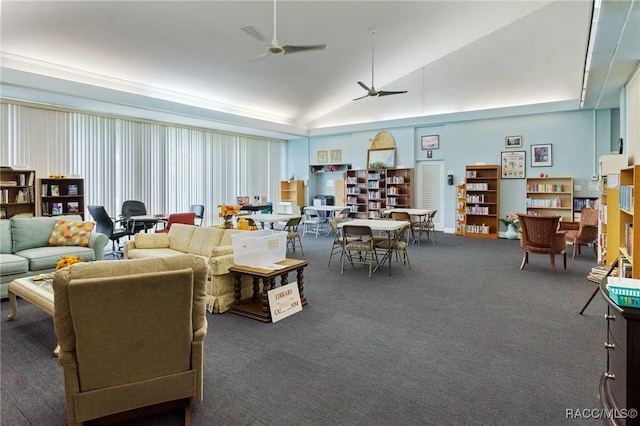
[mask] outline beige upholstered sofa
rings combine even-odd
[[[222,313],[231,308],[234,298],[233,276],[229,272],[228,268],[234,264],[231,234],[237,232],[247,232],[233,229],[226,230],[216,227],[202,227],[180,224],[174,224],[167,234],[139,233],[135,235],[133,240],[127,242],[124,247],[124,258],[131,259],[174,256],[184,254],[190,254],[198,256],[204,259],[208,265],[207,294],[207,311],[214,313]],[[248,277],[242,286],[242,300],[252,297],[252,287]]]
[[[55,273],[53,285],[55,305],[54,319],[55,331],[60,346],[59,361],[63,368],[68,424],[74,425],[151,406],[174,407],[177,402],[185,408],[185,418],[188,419],[191,402],[201,402],[203,398],[203,346],[207,331],[207,321],[205,308],[207,267],[204,261],[193,256],[182,255],[165,258],[124,261],[102,261],[74,264]]]

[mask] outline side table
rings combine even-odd
[[[234,276],[234,302],[229,312],[241,315],[264,322],[272,322],[268,296],[268,291],[276,287],[276,278],[280,275],[280,286],[288,284],[288,274],[293,271],[296,271],[296,275],[298,288],[302,305],[308,303],[304,294],[304,279],[303,270],[308,264],[307,260],[286,259],[275,264],[284,266],[284,268],[275,270],[259,268],[241,265],[234,265],[228,269]],[[251,276],[253,285],[253,296],[251,300],[241,301],[241,280],[242,276]],[[262,293],[260,293],[260,281],[262,281]]]

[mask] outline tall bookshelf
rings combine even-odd
[[[635,216],[640,217],[640,197],[633,196],[635,188],[640,188],[640,165],[635,165],[621,170],[619,179],[620,183],[618,203],[618,208],[620,217],[616,229],[610,229],[607,234],[609,235],[613,232],[617,232],[619,244],[619,251],[615,254],[621,256],[624,261],[636,266],[632,268],[632,278],[640,278],[640,245],[640,232],[634,232],[635,225],[634,220]],[[612,250],[611,244],[608,244],[608,251]],[[614,224],[611,222],[609,228],[613,228]]]
[[[599,162],[599,202],[598,209],[599,213],[598,252],[598,263],[610,267],[618,257],[620,244],[619,235],[617,231],[620,221],[620,211],[618,207],[619,196],[620,176],[620,170],[629,166],[626,155],[616,154],[608,154],[600,157]],[[611,246],[611,250],[607,249]]]
[[[304,182],[301,180],[288,180],[284,181],[280,181],[280,202],[289,202],[293,205],[297,206],[302,208],[305,204],[304,199]]]
[[[16,170],[9,168],[0,168],[0,219],[7,219],[19,214],[22,215],[30,215],[35,216],[35,189],[34,185],[35,181],[35,170]]]
[[[39,180],[41,192],[40,191],[41,205],[41,212],[42,216],[52,216],[74,214],[81,215],[84,220],[85,205],[84,178],[43,178]]]
[[[526,204],[527,214],[555,215],[560,216],[562,221],[573,221],[573,179],[570,177],[541,177],[537,178],[526,178]]]
[[[359,169],[346,170],[346,177],[345,181],[346,191],[346,204],[350,209],[349,217],[361,219],[367,218],[367,199],[368,195],[367,184],[367,170]]]
[[[413,204],[413,168],[388,168],[386,169],[351,169],[346,171],[346,204],[351,210],[350,217],[359,219],[372,218],[379,218],[383,216],[383,211],[390,208],[411,208]]]
[[[455,235],[465,235],[465,225],[466,221],[465,217],[466,201],[466,184],[459,184],[456,188],[456,208],[455,212],[456,216],[455,219]]]
[[[389,208],[411,208],[413,204],[413,192],[412,188],[413,172],[413,168],[403,168],[401,169],[388,169],[386,177],[386,206]]]
[[[497,165],[467,165],[465,173],[465,236],[484,238],[497,238],[499,227],[499,189],[500,167]]]

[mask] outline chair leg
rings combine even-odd
[[[574,242],[573,246],[572,255],[572,259],[576,260],[575,259],[576,255],[576,251],[579,250],[579,245]],[[578,248],[578,249],[576,248],[577,246]]]
[[[302,242],[300,236],[297,236],[298,241],[301,253],[303,257],[305,256],[304,253]],[[295,240],[294,238],[294,242],[295,244]]]
[[[567,268],[567,260],[566,249],[563,253],[563,264],[565,271]]]
[[[524,269],[526,263],[528,263],[528,252],[525,251],[523,257],[522,263],[521,264],[520,269]]]
[[[550,254],[550,258],[552,270],[555,274],[556,270],[555,260],[555,256],[554,254]]]

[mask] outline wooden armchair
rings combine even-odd
[[[55,306],[54,324],[60,347],[59,361],[63,369],[68,425],[76,425],[96,419],[123,420],[123,413],[132,416],[185,406],[185,424],[189,423],[191,402],[201,402],[203,397],[203,346],[207,331],[207,319],[205,315],[207,266],[203,260],[191,255],[173,257],[79,263],[55,273],[53,285]]]
[[[558,224],[561,216],[534,215],[518,214],[521,225],[522,235],[521,244],[523,251],[523,260],[520,269],[524,269],[529,260],[529,253],[544,254],[549,254],[552,270],[555,274],[556,269],[555,260],[555,255],[562,255],[564,269],[566,269],[566,243],[564,231],[558,231]]]
[[[597,249],[596,242],[598,239],[598,213],[597,209],[589,208],[584,208],[581,213],[579,222],[559,222],[559,230],[566,231],[565,236],[566,243],[572,244],[573,246],[572,259],[575,259],[576,253],[580,253],[580,246],[582,245],[593,244],[594,253],[597,257]]]

